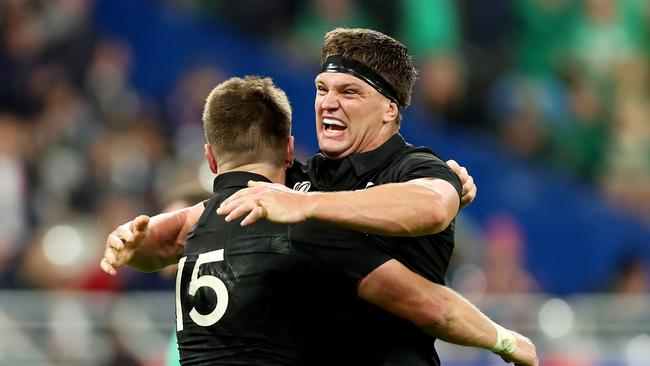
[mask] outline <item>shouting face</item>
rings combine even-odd
[[[317,93],[315,100],[316,128],[318,141],[321,152],[328,157],[334,159],[341,159],[355,153],[360,153],[374,150],[390,138],[398,129],[396,119],[398,112],[398,106],[365,82],[349,74],[336,72],[325,72],[318,75],[315,81]]]

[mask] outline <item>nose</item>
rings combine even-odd
[[[328,91],[325,95],[322,96],[321,104],[321,108],[325,110],[328,110],[337,109],[339,105],[338,100],[336,93],[332,91]]]

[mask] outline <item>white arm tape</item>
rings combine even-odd
[[[494,323],[495,328],[497,332],[497,340],[494,346],[490,350],[497,354],[510,355],[516,350],[517,341],[515,337],[512,332],[499,325]]]

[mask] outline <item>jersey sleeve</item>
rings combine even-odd
[[[456,190],[460,198],[462,195],[462,187],[459,176],[443,161],[431,153],[425,152],[416,152],[405,155],[403,159],[402,158],[394,172],[397,174],[396,181],[403,182],[420,178],[436,178],[444,180],[450,183]]]

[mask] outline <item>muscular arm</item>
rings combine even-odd
[[[382,185],[361,191],[317,193],[308,196],[305,204],[306,218],[321,220],[356,230],[374,234],[390,236],[421,236],[440,232],[447,228],[459,210],[459,195],[449,182],[439,179],[421,178],[402,183],[394,183]]]
[[[193,206],[162,214],[151,217],[141,216],[120,226],[107,237],[105,253],[100,265],[103,270],[112,275],[116,274],[115,269],[126,265],[139,271],[150,272],[159,270],[178,261],[183,252],[185,237],[198,220],[203,212],[204,206],[202,202]]]
[[[303,193],[294,191],[281,185],[261,182],[249,182],[249,188],[239,191],[223,202],[217,213],[226,216],[227,222],[247,214],[241,225],[248,225],[262,218],[279,223],[296,223],[311,219],[321,220],[348,228],[369,233],[388,236],[421,236],[440,232],[446,228],[457,214],[460,202],[458,193],[450,183],[444,180],[429,178],[420,178],[401,183],[386,184],[359,191]]]
[[[408,320],[429,334],[439,339],[455,344],[487,349],[494,349],[497,339],[497,326],[475,306],[454,291],[444,286],[435,284],[412,272],[396,260],[390,260],[373,271],[360,281],[357,291],[359,297],[376,305],[383,309]],[[513,354],[499,354],[508,362],[514,362],[518,365],[537,365],[537,358],[533,344],[526,338],[512,331],[516,342],[516,347]]]

